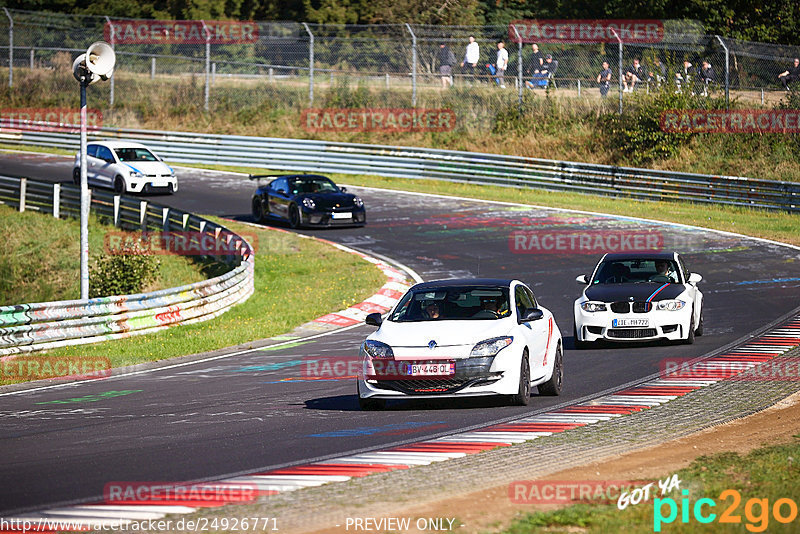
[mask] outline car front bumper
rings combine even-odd
[[[354,226],[362,226],[366,224],[366,213],[363,209],[350,212],[338,212],[340,213],[348,213],[350,217],[342,218],[335,217],[332,212],[317,211],[305,209],[301,211],[301,224],[305,226],[335,227]]]
[[[574,310],[577,341],[590,342],[600,341],[621,342],[643,342],[657,340],[668,340],[675,341],[686,339],[691,323],[692,310],[688,306],[676,311],[664,311],[654,310],[644,313],[615,313],[611,311],[586,312],[577,303]],[[631,319],[647,319],[647,326],[617,326],[614,320],[629,320]]]

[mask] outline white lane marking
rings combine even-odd
[[[165,513],[139,510],[133,505],[124,511],[114,510],[105,510],[95,509],[89,510],[81,509],[77,507],[49,509],[42,513],[56,515],[63,517],[92,518],[115,519],[157,519],[165,516]]]
[[[514,440],[518,442],[522,442],[531,440],[540,437],[552,435],[555,432],[533,431],[522,431],[518,432],[510,431],[477,431],[463,434],[464,436],[474,438],[483,438],[481,437]]]
[[[152,504],[144,505],[138,504],[134,505],[108,504],[98,504],[94,505],[77,505],[73,508],[79,509],[94,510],[117,510],[121,511],[133,509],[138,511],[149,512],[156,512],[166,514],[176,513],[181,514],[193,512],[195,508],[186,506],[174,505],[160,505]]]

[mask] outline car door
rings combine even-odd
[[[546,354],[548,343],[548,331],[549,315],[547,314],[540,319],[522,322],[519,326],[519,330],[523,335],[530,350],[529,357],[532,379],[541,377],[544,373],[544,367],[547,363]],[[518,322],[529,311],[538,308],[535,298],[530,290],[522,285],[516,285],[515,290],[516,313]]]
[[[97,152],[97,156],[95,159],[96,164],[94,170],[95,178],[97,182],[106,185],[113,185],[113,181],[116,175],[116,160],[111,150],[107,147],[102,145],[98,145]]]
[[[88,144],[87,147],[87,182],[90,184],[96,180],[96,169],[99,163],[103,163],[98,161],[97,156],[98,145],[94,144]]]
[[[268,193],[268,199],[269,211],[273,214],[283,218],[288,219],[288,208],[290,196],[288,178],[278,178],[271,183]]]

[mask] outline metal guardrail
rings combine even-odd
[[[90,139],[123,138],[144,142],[164,158],[172,162],[234,165],[292,171],[363,174],[405,178],[446,180],[498,186],[539,188],[557,191],[567,191],[659,201],[685,201],[795,212],[800,211],[800,183],[727,176],[718,176],[560,161],[514,156],[421,148],[258,137],[178,132],[101,128],[90,132]],[[44,146],[78,150],[78,139],[74,134],[40,130],[59,126],[40,123],[23,126],[0,122],[0,143]]]
[[[180,324],[188,324],[208,320],[223,313],[236,304],[247,300],[254,290],[254,252],[246,240],[215,223],[192,214],[146,201],[93,190],[91,207],[94,213],[106,217],[122,228],[132,230],[155,230],[199,240],[205,236],[224,241],[227,252],[233,249],[236,253],[210,256],[231,266],[231,270],[219,276],[193,284],[141,294],[66,301],[0,306],[0,356],[72,345],[84,344],[154,332]],[[78,187],[65,184],[55,184],[0,176],[0,203],[12,206],[22,211],[29,210],[52,214],[56,217],[80,217],[80,192]]]

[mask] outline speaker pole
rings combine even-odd
[[[89,289],[89,270],[88,266],[89,256],[88,228],[89,210],[88,182],[87,177],[87,104],[86,91],[91,75],[84,75],[80,81],[80,274],[81,300],[88,299]]]

